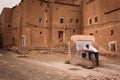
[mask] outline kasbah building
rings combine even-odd
[[[0,43],[1,47],[8,47],[29,48],[54,48],[60,45],[67,45],[68,41],[70,41],[70,37],[73,35],[93,35],[95,38],[95,43],[96,41],[98,47],[103,49],[114,54],[115,53],[119,53],[120,51],[120,27],[119,29],[120,23],[120,0],[22,0],[19,5],[14,6],[16,7],[10,8],[4,8],[0,16]]]

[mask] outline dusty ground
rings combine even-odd
[[[30,58],[18,58],[19,55],[12,52],[0,50],[0,80],[120,80],[120,57],[107,57],[100,56],[100,67],[97,67],[93,69],[85,69],[80,66],[76,66],[68,64],[65,64],[65,61],[67,61],[67,55],[65,54],[42,54],[38,52],[34,51],[29,54],[30,56]]]

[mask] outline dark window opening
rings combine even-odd
[[[93,35],[93,33],[88,34],[91,35]]]
[[[76,23],[79,23],[79,19],[76,19]]]
[[[58,31],[58,42],[63,42],[63,31]]]
[[[12,27],[10,26],[12,25],[8,25],[8,28]]]
[[[39,18],[39,23],[42,23],[42,18]]]
[[[51,6],[49,5],[51,4],[47,4],[47,7]]]
[[[98,21],[98,17],[95,17],[94,20],[96,24]]]
[[[46,20],[46,23],[48,23],[48,20]]]
[[[92,24],[92,19],[89,19],[89,24]]]
[[[34,25],[35,29],[37,26],[38,25]]]
[[[43,32],[39,32],[40,36],[42,33]]]
[[[111,45],[110,43],[111,49],[112,52],[116,52],[116,48],[115,43],[112,43]]]
[[[60,20],[60,23],[63,23],[64,21],[64,19],[62,17]]]
[[[75,33],[75,30],[73,30],[73,33]]]
[[[73,19],[70,19],[70,23],[73,23]]]
[[[111,35],[114,35],[114,31],[112,29],[111,31]]]

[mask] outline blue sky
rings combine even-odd
[[[11,8],[20,2],[22,0],[0,0],[0,15],[1,13],[1,12],[4,7],[8,7]]]

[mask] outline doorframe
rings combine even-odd
[[[117,41],[111,41],[113,42],[109,42],[109,51],[113,52],[117,52]],[[116,45],[115,46],[115,51],[112,51],[111,43],[112,44]]]

